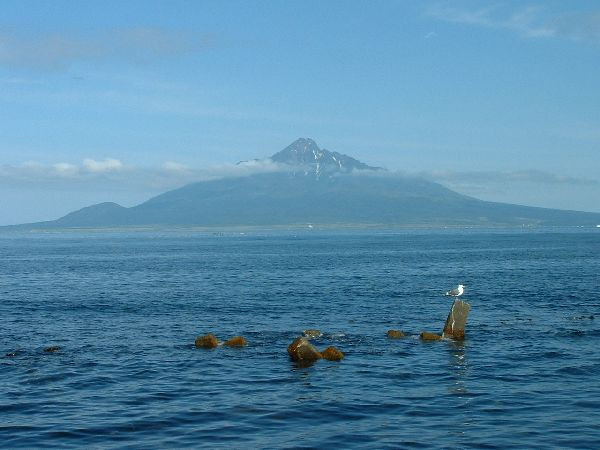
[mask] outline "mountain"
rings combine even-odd
[[[539,208],[482,201],[457,193],[438,184],[416,177],[401,176],[377,167],[370,166],[347,155],[322,149],[311,139],[299,139],[270,158],[280,170],[276,172],[198,182],[159,195],[129,209],[113,203],[102,203],[73,212],[55,221],[26,225],[30,228],[108,227],[157,225],[180,226],[237,226],[304,225],[308,224],[390,226],[427,225],[439,226],[468,225],[492,226],[501,225],[594,225],[600,223],[600,214]]]
[[[349,156],[319,148],[315,141],[309,138],[299,138],[287,147],[274,155],[270,159],[275,162],[281,163],[296,167],[315,174],[319,176],[323,173],[329,174],[337,172],[348,173],[357,170],[381,170],[381,168],[369,166]]]

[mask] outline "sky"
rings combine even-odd
[[[0,225],[56,219],[72,210],[109,200],[130,207],[169,189],[216,176],[240,175],[236,161],[269,157],[299,137],[312,137],[320,146],[402,174],[420,175],[481,199],[529,205],[600,212],[600,3],[596,1],[326,1],[195,1],[119,1],[3,0],[0,17]]]

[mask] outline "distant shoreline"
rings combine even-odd
[[[25,224],[23,225],[10,225],[0,226],[0,234],[17,233],[38,233],[42,234],[61,233],[119,233],[174,232],[209,233],[215,235],[222,233],[286,232],[302,232],[311,233],[339,231],[378,231],[382,232],[407,231],[415,230],[422,231],[429,230],[433,231],[456,230],[492,231],[507,230],[515,231],[520,230],[596,230],[600,228],[596,225],[550,225],[528,224],[521,225],[491,224],[468,225],[410,224],[395,225],[383,224],[309,224],[273,225],[238,225],[216,226],[150,225],[108,227],[46,227],[36,224]]]

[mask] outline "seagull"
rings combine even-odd
[[[459,284],[457,288],[451,290],[445,293],[446,296],[460,297],[464,292],[464,288],[465,286],[461,284]]]

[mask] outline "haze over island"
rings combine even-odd
[[[311,138],[300,138],[265,160],[256,159],[237,163],[239,174],[189,184],[181,188],[166,192],[133,207],[126,208],[113,202],[105,202],[72,212],[55,221],[25,224],[15,229],[56,229],[140,227],[269,227],[277,226],[298,227],[362,227],[453,226],[594,226],[600,222],[600,213],[591,213],[530,207],[483,201],[460,194],[423,178],[392,173],[383,168],[370,166],[348,155],[320,148]]]
[[[51,221],[90,205],[113,202],[131,209],[167,192],[201,181],[229,180],[277,172],[277,161],[268,159],[299,136],[314,138],[320,145],[373,167],[382,167],[398,179],[409,178],[436,183],[460,195],[488,201],[569,210],[600,212],[600,132],[600,7],[592,2],[535,1],[490,3],[474,1],[382,2],[366,7],[364,2],[244,2],[130,1],[108,6],[100,2],[75,3],[61,0],[49,2],[3,1],[0,33],[0,225]]]

